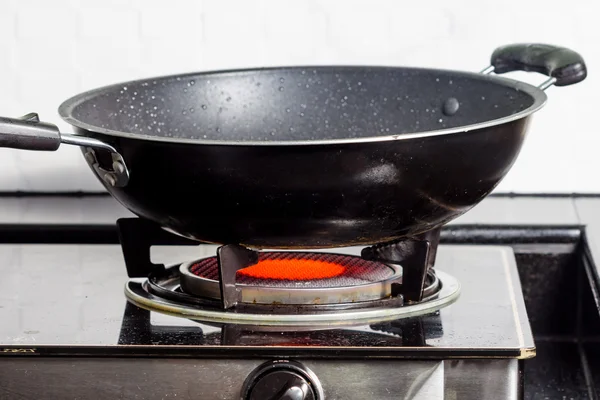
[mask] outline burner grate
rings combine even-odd
[[[437,228],[418,235],[387,243],[375,244],[362,250],[360,258],[368,261],[403,266],[402,285],[394,285],[392,296],[400,296],[409,303],[420,302],[425,294],[426,277],[433,268],[441,230]],[[198,245],[197,241],[180,237],[169,233],[153,222],[139,218],[118,219],[119,235],[129,278],[144,278],[157,271],[164,270],[165,266],[153,263],[150,259],[150,247],[154,245]],[[228,244],[217,248],[217,258],[219,266],[217,270],[218,278],[214,277],[216,271],[211,267],[212,274],[203,279],[186,270],[180,273],[213,282],[218,281],[219,296],[209,296],[220,299],[222,309],[232,309],[240,300],[236,284],[239,275],[263,279],[268,278],[281,281],[281,276],[266,275],[262,269],[255,266],[259,258],[259,252],[234,244]],[[313,285],[317,284],[314,274],[308,277],[296,274],[293,279],[287,279],[295,283],[287,289],[295,288],[298,280],[309,280]],[[336,270],[326,269],[328,278],[337,277],[345,271],[338,266]],[[185,275],[181,281],[183,286],[189,283],[191,287],[197,285]],[[241,274],[237,273],[246,267],[251,267]],[[326,288],[333,282],[328,282]]]

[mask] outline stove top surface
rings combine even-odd
[[[387,322],[340,329],[326,329],[311,331],[267,331],[248,329],[233,325],[204,324],[181,318],[144,310],[127,302],[123,290],[128,279],[121,249],[118,245],[20,244],[12,245],[0,245],[0,263],[4,275],[0,282],[0,354],[28,353],[37,354],[121,355],[126,354],[204,356],[233,352],[237,354],[324,354],[342,357],[356,355],[445,358],[452,357],[490,357],[527,358],[535,356],[535,347],[528,321],[513,253],[509,247],[473,245],[440,245],[435,268],[455,277],[461,283],[460,296],[455,303],[434,313]],[[153,248],[153,255],[163,262],[182,262],[213,254],[216,246]],[[325,251],[359,255],[361,248]]]

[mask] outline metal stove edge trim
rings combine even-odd
[[[398,358],[427,361],[434,360],[442,361],[447,359],[474,360],[480,359],[499,360],[508,359],[523,360],[535,358],[535,348],[511,349],[503,347],[469,348],[437,347],[406,346],[382,347],[356,346],[342,348],[335,346],[313,346],[310,355],[305,354],[299,358],[318,359],[332,352],[336,354],[336,358],[356,359],[364,357],[364,352],[369,351],[369,358],[385,359],[390,358]],[[154,356],[180,358],[211,358],[218,354],[223,355],[233,351],[233,357],[249,354],[258,359],[278,357],[285,358],[290,357],[287,353],[305,349],[301,346],[282,346],[276,345],[268,346],[266,353],[264,346],[232,345],[164,345],[156,344],[151,346],[156,351],[148,356]],[[104,356],[101,351],[108,348],[118,351],[107,358],[132,355],[129,351],[118,353],[119,349],[127,350],[132,349],[147,349],[147,345],[118,344],[110,345],[97,345],[83,344],[63,345],[43,344],[38,346],[5,345],[0,348],[0,360],[4,357],[26,357],[62,356],[67,355],[77,357]],[[76,353],[72,353],[73,349],[89,350]],[[261,355],[256,355],[255,351],[261,351]],[[341,349],[345,354],[340,354]],[[59,351],[62,349],[70,351]]]

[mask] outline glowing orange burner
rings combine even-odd
[[[331,278],[342,275],[347,270],[344,266],[336,263],[319,260],[302,258],[286,258],[284,259],[263,259],[254,265],[238,271],[238,274],[253,278],[279,280],[299,281]]]

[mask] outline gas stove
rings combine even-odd
[[[547,360],[547,335],[534,338],[546,305],[553,305],[559,296],[539,271],[557,271],[557,260],[571,260],[580,249],[580,228],[574,226],[456,225],[402,242],[366,247],[290,251],[248,248],[237,245],[198,244],[165,231],[139,218],[119,218],[102,224],[0,224],[0,269],[4,277],[0,282],[0,398],[86,398],[317,399],[506,399],[535,398],[536,385],[543,386],[539,369],[529,367],[540,360]],[[580,313],[598,313],[577,295]],[[536,300],[544,290],[550,291],[545,302]],[[581,285],[584,273],[573,274]],[[595,365],[587,361],[588,375]],[[592,283],[587,290],[593,294],[596,289]]]

